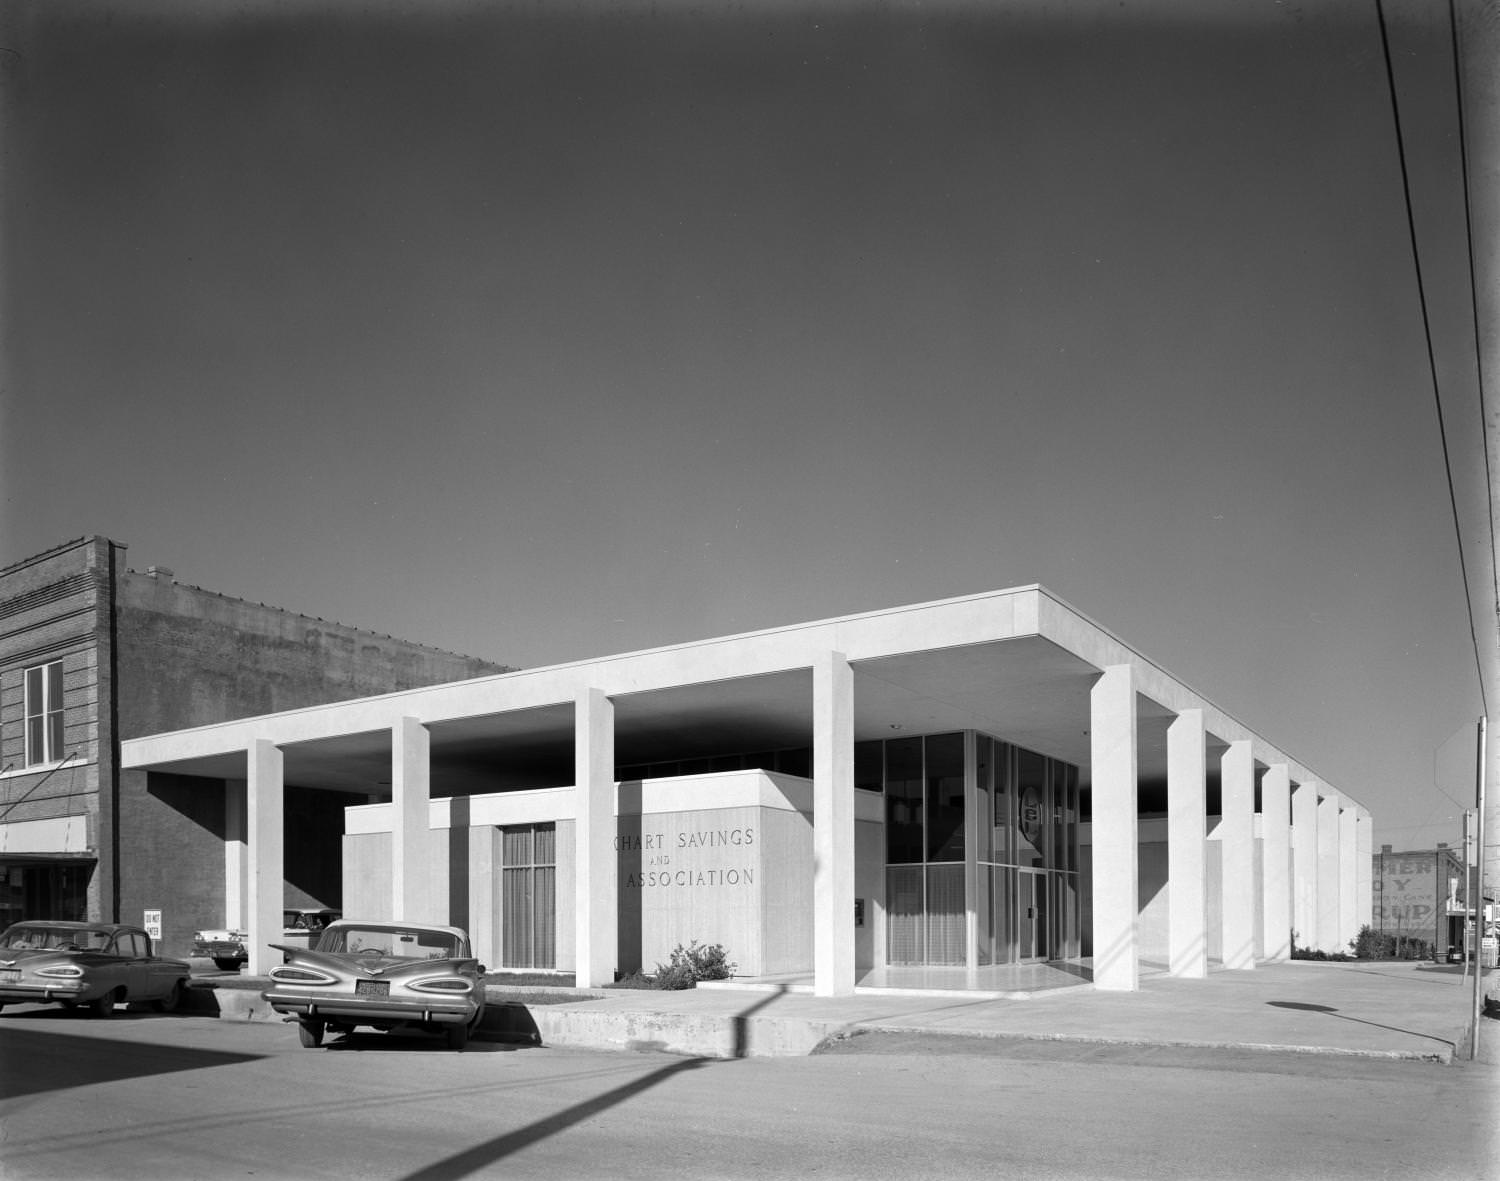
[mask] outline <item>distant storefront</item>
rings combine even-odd
[[[1435,849],[1398,851],[1388,844],[1373,856],[1374,906],[1371,926],[1377,931],[1403,941],[1431,946],[1436,955],[1444,955],[1448,948],[1464,946],[1466,921],[1472,917],[1469,909],[1467,871],[1458,852],[1441,843]]]

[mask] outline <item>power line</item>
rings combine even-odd
[[[1483,394],[1485,387],[1483,355],[1479,347],[1480,329],[1467,145],[1468,141],[1463,80],[1460,25],[1454,0],[1448,0],[1455,91],[1457,95],[1458,143],[1460,160],[1472,325],[1475,343],[1476,405],[1479,413],[1481,450],[1488,490],[1494,487],[1488,446],[1486,442],[1487,425],[1484,413]],[[1497,616],[1500,617],[1500,561],[1494,551],[1495,527],[1493,497],[1486,496],[1486,510],[1488,514],[1492,577],[1492,590]],[[1483,682],[1481,678],[1481,697],[1483,701]]]
[[[1464,588],[1483,711],[1488,714],[1483,666],[1469,585],[1463,542],[1433,345],[1430,316],[1421,266],[1409,174],[1383,0],[1375,1],[1402,183],[1411,254],[1417,288],[1433,397],[1437,419],[1461,576]]]

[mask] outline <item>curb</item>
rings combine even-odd
[[[1368,1050],[1321,1045],[1199,1040],[1007,1031],[943,1030],[927,1030],[891,1024],[859,1024],[846,1030],[842,1036],[857,1036],[864,1033],[883,1033],[895,1035],[997,1041],[1059,1042],[1073,1044],[1119,1047],[1187,1049],[1349,1057],[1451,1064],[1455,1053],[1452,1046],[1428,1052],[1413,1050]]]
[[[1318,1045],[965,1029],[928,1029],[888,1022],[703,1013],[699,1014],[595,1007],[587,1002],[608,994],[578,998],[583,1003],[526,1005],[523,1001],[507,1000],[502,989],[491,989],[478,1036],[523,1044],[631,1052],[654,1051],[684,1056],[720,1059],[811,1056],[831,1043],[869,1033],[998,1041],[1011,1040],[1125,1047],[1149,1047],[1333,1056],[1452,1064],[1456,1054],[1451,1044],[1435,1050],[1368,1050]],[[220,987],[210,980],[191,983],[180,1009],[181,1013],[233,1021],[282,1023],[284,1018],[260,997],[260,987]]]

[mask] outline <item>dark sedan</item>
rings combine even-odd
[[[161,1011],[177,1008],[189,980],[190,966],[184,961],[155,956],[149,935],[141,928],[115,924],[35,920],[16,923],[0,934],[0,1008],[13,1003],[56,1003],[69,1008],[84,1007],[92,1016],[109,1017],[118,1003],[150,1002]]]

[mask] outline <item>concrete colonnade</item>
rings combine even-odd
[[[1225,967],[1249,970],[1259,954],[1272,961],[1290,957],[1292,928],[1304,945],[1342,951],[1370,911],[1371,877],[1368,862],[1370,815],[1314,781],[1292,784],[1287,764],[1271,764],[1262,774],[1260,926],[1256,929],[1255,836],[1256,763],[1250,740],[1229,740],[1220,756],[1222,803],[1218,838],[1221,855],[1218,914],[1208,914],[1206,812],[1208,734],[1203,709],[1184,709],[1167,728],[1169,972],[1179,977],[1205,976],[1211,933],[1217,924]],[[1093,807],[1092,907],[1095,987],[1133,992],[1139,984],[1138,674],[1130,664],[1105,667],[1091,688],[1089,730]],[[842,653],[827,650],[812,663],[814,987],[818,995],[848,995],[855,983],[854,687],[851,664]],[[575,972],[580,987],[611,983],[618,963],[614,703],[602,689],[588,687],[575,694]],[[255,739],[247,746],[247,779],[227,782],[225,881],[226,914],[246,916],[251,972],[263,972],[274,962],[269,945],[281,939],[284,879],[282,751],[270,740]],[[391,914],[396,919],[438,921],[425,869],[431,796],[430,731],[418,718],[404,716],[391,726],[392,839]]]
[[[1318,814],[1318,783],[1293,784],[1287,763],[1257,766],[1250,740],[1227,741],[1220,756],[1221,816],[1215,836],[1221,853],[1217,913],[1209,914],[1206,850],[1206,795],[1208,735],[1202,709],[1184,709],[1167,726],[1167,879],[1168,969],[1173,976],[1197,978],[1207,974],[1209,937],[1218,934],[1225,968],[1253,969],[1258,960],[1283,961],[1291,957],[1293,928],[1306,932],[1316,920],[1318,896],[1335,900],[1337,930],[1348,928],[1370,909],[1357,891],[1369,883],[1358,879],[1357,840],[1369,840],[1367,831],[1355,827],[1353,808],[1342,823],[1332,795],[1333,821]],[[1138,876],[1134,678],[1128,666],[1106,669],[1092,689],[1090,723],[1093,795],[1093,866],[1092,895],[1096,989],[1131,990],[1138,986]],[[1256,778],[1260,778],[1260,882],[1256,884]]]

